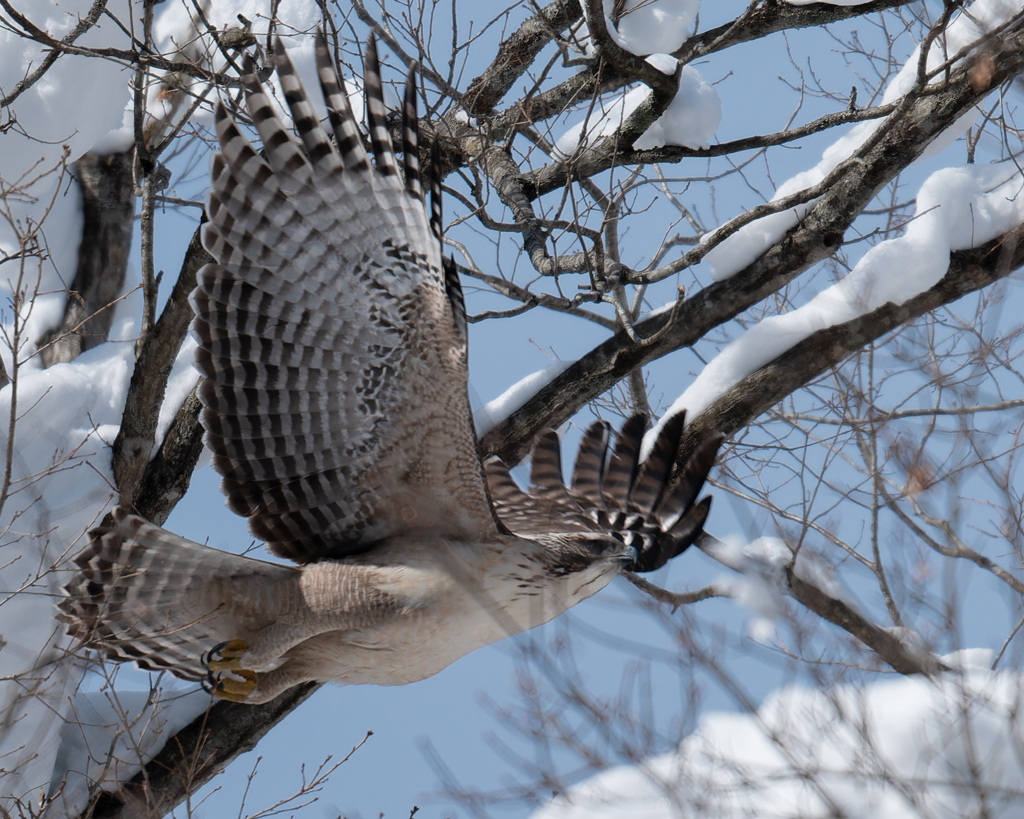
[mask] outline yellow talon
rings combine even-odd
[[[244,669],[237,669],[232,671],[232,676],[220,678],[213,687],[212,693],[215,698],[240,703],[245,702],[247,697],[256,689],[256,674],[252,670]]]
[[[241,671],[241,659],[248,650],[248,643],[241,639],[232,639],[215,647],[210,652],[207,667],[210,672],[225,671]]]

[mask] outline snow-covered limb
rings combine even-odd
[[[5,640],[0,652],[0,708],[4,716],[0,737],[4,773],[0,774],[0,808],[11,810],[32,800],[51,783],[63,716],[81,673],[66,661],[67,640],[54,616],[54,606],[64,576],[60,566],[68,554],[76,550],[87,530],[94,525],[113,496],[104,443],[115,435],[127,380],[132,344],[124,342],[82,355],[75,364],[58,364],[46,370],[33,369],[17,357],[10,371],[11,383],[0,392],[0,417],[17,419],[0,444],[0,453],[10,469],[10,480],[3,488],[0,528],[0,621],[10,624],[3,629]]]
[[[148,760],[160,751],[167,741],[209,707],[210,699],[203,691],[194,691],[190,694],[177,694],[157,687],[150,691],[113,689],[113,679],[109,688],[98,692],[80,692],[74,697],[61,733],[59,749],[49,790],[49,803],[43,816],[52,819],[76,815],[85,810],[97,788],[102,791],[114,791],[136,774]]]
[[[503,42],[496,61],[470,85],[470,92],[463,96],[475,115],[488,115],[492,136],[502,140],[524,121],[538,124],[603,93],[619,92],[636,78],[601,62],[595,62],[575,76],[553,88],[524,98],[502,111],[494,111],[494,106],[522,74],[528,64],[559,26],[570,29],[574,27],[587,0],[559,0],[543,9]],[[774,32],[822,26],[864,13],[842,6],[806,8],[779,3],[749,7],[736,19],[693,34],[674,52],[657,47],[665,42],[650,41],[649,54],[670,53],[685,65],[702,57],[769,36]],[[524,175],[540,195],[563,188],[569,178],[575,179],[575,162],[558,160]],[[677,162],[681,159],[679,149],[666,148],[656,152],[635,152],[620,144],[624,165],[639,162]],[[645,1],[634,5],[634,15],[650,6],[673,13],[685,12],[689,3],[652,4]],[[903,0],[873,0],[874,11],[902,4]],[[588,37],[577,37],[573,41],[585,47]],[[666,31],[681,31],[673,26]]]
[[[121,489],[120,503],[136,504],[136,508],[158,523],[164,522],[151,512],[161,499],[149,497],[146,486],[147,473],[161,466],[153,463],[154,448],[169,428],[176,414],[198,382],[198,375],[192,367],[194,340],[186,338],[193,316],[187,299],[194,288],[198,270],[211,259],[200,243],[200,232],[197,228],[188,248],[178,277],[159,319],[140,344],[125,402],[122,422],[112,443],[112,470],[116,485]],[[180,421],[190,428],[180,430],[180,437],[194,442],[194,457],[198,458],[200,434],[197,404],[192,413],[183,415]],[[190,473],[195,461],[187,468]]]
[[[1024,182],[1015,161],[992,165],[969,165],[941,170],[931,175],[918,191],[915,215],[902,235],[882,242],[869,249],[849,274],[799,308],[764,319],[726,347],[703,370],[665,413],[666,418],[684,409],[696,416],[754,371],[785,354],[814,333],[865,316],[888,304],[901,305],[936,286],[949,269],[951,251],[975,249],[1002,235],[1011,235],[1024,220]]]
[[[62,280],[73,278],[81,221],[78,197],[60,195],[71,185],[66,164],[97,143],[118,144],[128,95],[111,94],[120,70],[105,61],[74,59],[51,61],[46,76],[23,73],[36,49],[5,26],[0,33],[0,87],[18,91],[9,115],[37,141],[5,132],[0,157],[0,254],[5,308],[1,326],[3,373],[0,408],[4,433],[0,446],[4,477],[0,493],[0,631],[5,636],[0,652],[0,813],[39,805],[53,778],[62,720],[81,673],[66,662],[67,641],[53,614],[63,577],[61,563],[100,516],[113,495],[105,446],[116,432],[130,366],[131,343],[111,344],[84,354],[73,364],[60,364],[44,370],[35,343],[60,322],[66,297]],[[65,16],[58,14],[50,20],[53,35],[75,36],[82,43],[102,41],[102,35],[88,24],[87,4],[72,5]],[[131,299],[114,312],[115,333],[132,336]],[[79,119],[69,133],[68,118]]]
[[[477,409],[474,414],[477,434],[482,437],[497,424],[506,421],[528,400],[536,395],[557,376],[566,370],[574,362],[570,361],[558,361],[541,370],[527,375],[511,386],[503,393]]]
[[[173,742],[163,744],[159,752],[136,774],[117,788],[107,788],[109,795],[101,796],[102,814],[106,819],[137,819],[139,803],[147,805],[155,816],[163,816],[204,784],[222,772],[236,757],[252,748],[274,726],[315,692],[320,687],[312,682],[293,687],[276,699],[264,705],[252,706],[220,701],[206,709],[173,734]]]
[[[914,93],[922,80],[936,82],[944,75],[933,76],[939,67],[955,68],[957,63],[949,64],[950,59],[963,56],[989,32],[998,29],[1020,12],[1020,6],[1012,0],[977,0],[936,33],[936,39],[928,41],[927,57],[923,62],[920,47],[908,58],[900,72],[887,84],[882,104],[891,104]],[[717,279],[727,278],[753,262],[811,210],[813,199],[800,205],[772,214],[745,226],[709,252],[705,258]],[[877,138],[889,125],[887,121],[879,123],[866,122],[856,126],[827,149],[818,164],[779,185],[774,198],[782,199],[822,183],[843,163],[854,157],[862,146]],[[929,136],[928,153],[934,154],[948,146],[974,122],[978,111],[971,109]],[[988,83],[982,90],[988,92],[995,86]],[[927,75],[920,76],[923,68]]]
[[[888,302],[868,314],[817,331],[732,385],[701,413],[690,413],[691,422],[684,434],[681,453],[691,452],[707,431],[730,432],[739,428],[823,371],[910,320],[993,284],[1024,264],[1024,244],[1016,228],[977,248],[952,252],[946,273],[936,285],[899,306]],[[665,314],[636,323],[637,333],[658,335],[656,343],[638,348],[623,331],[586,354],[550,382],[548,394],[567,397],[559,402],[539,394],[528,400],[517,415],[529,420],[514,426],[501,422],[482,437],[483,451],[500,454],[506,462],[517,463],[527,452],[532,438],[541,428],[562,423],[584,403],[609,388],[637,365],[660,357],[699,338],[734,301],[733,295],[713,287],[684,302],[674,325],[666,329]]]
[[[775,358],[742,378],[716,398],[701,412],[691,414],[691,422],[684,434],[682,447],[691,446],[710,430],[731,431],[744,425],[829,368],[837,365],[866,345],[905,324],[909,321],[993,284],[1024,264],[1024,247],[1018,227],[980,247],[951,253],[948,271],[936,285],[898,306],[889,301],[871,312],[842,323],[815,331]],[[676,401],[683,410],[683,401]]]

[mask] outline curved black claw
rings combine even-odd
[[[202,684],[204,689],[216,698],[239,703],[245,703],[249,696],[257,687],[256,673],[248,669],[241,669],[228,672],[209,672],[206,679]]]
[[[214,646],[202,656],[201,663],[209,671],[233,671],[241,669],[241,659],[247,652],[249,647],[245,640],[235,639],[225,641]]]
[[[216,698],[243,703],[256,687],[256,673],[250,669],[243,668],[241,661],[248,650],[248,645],[243,639],[232,639],[216,645],[202,656],[201,662],[207,672],[203,687]]]

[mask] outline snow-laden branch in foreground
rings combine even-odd
[[[985,816],[991,819],[1010,819],[1024,815],[1024,759],[1018,751],[1024,742],[1024,712],[1021,708],[1022,677],[1019,673],[990,671],[991,651],[969,650],[942,658],[953,670],[932,681],[921,677],[837,686],[829,691],[790,685],[768,697],[755,713],[710,713],[676,750],[634,766],[613,769],[573,787],[534,814],[533,819],[604,819],[641,816],[647,819],[692,816],[732,819],[754,816],[817,818],[840,816],[852,819]]]
[[[704,256],[716,279],[725,279],[749,265],[800,221],[814,205],[815,199],[795,207],[766,216],[746,225]],[[988,32],[995,29],[1021,12],[1020,4],[1014,0],[977,0],[956,17],[929,47],[926,67],[929,72],[968,49]],[[779,186],[772,201],[780,200],[821,183],[830,173],[851,156],[888,121],[860,123],[826,149],[817,165],[791,178]],[[895,103],[914,88],[917,81],[920,53],[920,45],[889,83],[883,95],[882,104]],[[960,119],[933,142],[923,156],[932,156],[949,145],[972,125],[978,112],[971,112]]]
[[[571,359],[566,361],[558,361],[519,380],[499,396],[475,410],[474,419],[477,434],[480,438],[498,423],[506,419],[554,379],[574,363]]]
[[[748,375],[821,329],[837,325],[875,310],[887,303],[900,304],[935,285],[948,270],[951,251],[976,247],[1024,223],[1024,180],[1016,163],[1009,161],[988,166],[970,165],[936,171],[922,186],[917,197],[916,214],[901,236],[872,246],[847,276],[790,313],[768,317],[746,331],[714,357],[664,415],[665,419],[685,409],[693,417]]]
[[[50,785],[50,805],[45,814],[46,819],[77,815],[85,810],[95,788],[112,792],[138,772],[146,761],[161,750],[167,741],[209,707],[208,695],[182,694],[156,686],[151,690],[113,690],[115,680],[111,680],[105,691],[76,693],[60,735],[60,745],[53,769],[54,777]]]
[[[11,453],[11,484],[0,500],[0,631],[4,638],[0,653],[0,815],[39,806],[39,795],[62,790],[65,771],[87,772],[92,780],[106,780],[107,753],[119,741],[126,749],[119,759],[110,758],[122,774],[132,775],[145,761],[138,748],[157,751],[173,733],[161,730],[168,717],[151,709],[130,707],[130,719],[94,721],[98,701],[109,696],[108,712],[122,708],[122,694],[81,694],[76,691],[83,667],[67,655],[69,645],[55,607],[66,579],[65,560],[80,548],[89,529],[98,523],[115,498],[108,445],[117,432],[134,357],[132,341],[109,341],[69,362],[42,370],[22,363],[11,371],[12,383],[0,391],[0,417],[5,425],[13,412],[16,420],[9,434],[0,441],[0,459]],[[133,337],[139,299],[137,294],[116,311],[112,333],[117,339]],[[169,392],[179,398],[195,385],[189,351],[174,365]],[[84,741],[91,736],[91,753],[74,757],[70,769],[57,760],[70,738]],[[74,790],[76,810],[85,806],[86,785],[70,785],[60,797],[62,805]],[[209,697],[203,691],[188,707],[185,723],[208,706]],[[163,408],[161,435],[176,408]],[[83,712],[91,715],[85,726],[77,722]],[[11,321],[2,330],[12,331]]]

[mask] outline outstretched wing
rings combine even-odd
[[[639,463],[640,449],[648,418],[638,413],[627,420],[620,431],[612,455],[608,457],[610,430],[608,423],[600,420],[589,427],[582,439],[570,487],[564,486],[559,439],[554,430],[538,435],[532,453],[530,492],[521,490],[498,457],[484,463],[491,495],[498,518],[511,532],[526,537],[581,533],[605,533],[636,549],[635,571],[654,571],[689,547],[701,531],[710,509],[711,497],[696,501],[724,437],[720,434],[710,435],[696,450],[673,483],[669,483],[686,417],[682,412],[667,421],[645,462]]]
[[[280,41],[273,59],[300,143],[292,138],[250,65],[244,81],[247,110],[263,142],[263,155],[256,151],[221,104],[215,114],[220,151],[214,158],[203,241],[216,262],[203,268],[194,299],[204,425],[230,508],[249,518],[251,531],[278,554],[302,562],[357,553],[399,532],[485,540],[498,536],[476,448],[467,394],[466,344],[460,294],[449,291],[441,259],[435,161],[433,220],[427,217],[419,176],[415,87],[410,76],[404,107],[404,174],[400,172],[388,132],[375,44],[366,48],[365,82],[374,165],[367,155],[332,58],[322,37],[316,47],[320,84],[328,106],[334,144],[319,122]]]

